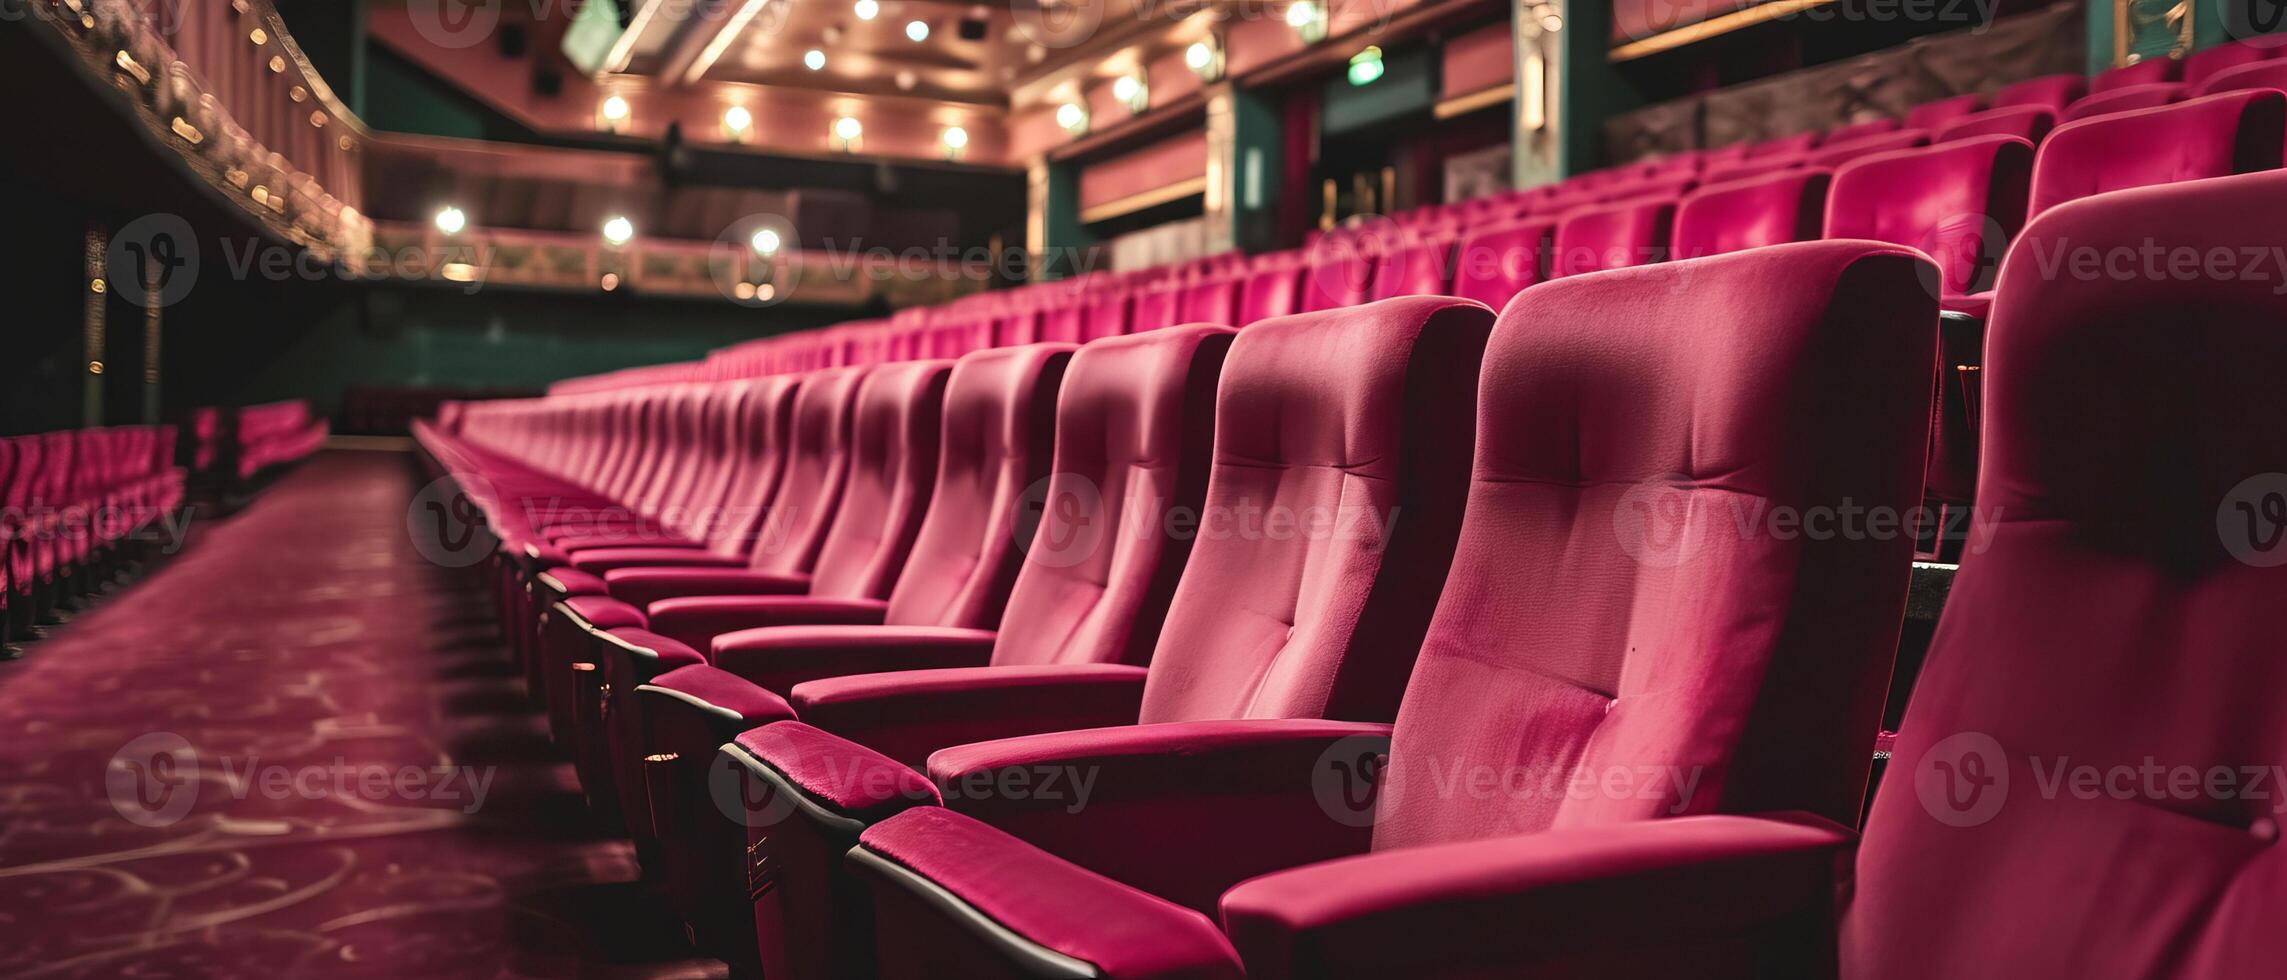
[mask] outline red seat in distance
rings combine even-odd
[[[1822,138],[1821,146],[1828,146],[1891,133],[1900,129],[1902,125],[1900,119],[1883,117],[1845,124],[1825,131]]]
[[[2092,117],[2166,105],[2182,101],[2192,94],[2183,84],[2172,82],[2156,83],[2095,91],[2066,107],[2059,117],[2061,122],[2070,122]]]
[[[2066,201],[2098,193],[2154,184],[2280,168],[2287,131],[2287,94],[2272,90],[2248,90],[2215,94],[2177,104],[2086,119],[2059,126],[2042,146],[2035,163],[2030,213],[2036,215]]]
[[[1938,132],[1933,142],[1940,143],[1985,136],[2013,136],[2038,145],[2056,125],[2056,114],[2052,110],[2037,106],[2018,106],[1993,109],[1965,116]]]
[[[2212,46],[2192,53],[2184,59],[2180,81],[2198,90],[2218,73],[2242,66],[2271,60],[2279,56],[2282,46],[2276,38],[2260,38],[2251,40],[2232,41]],[[2213,89],[2202,89],[2202,94]]]
[[[1995,93],[1989,103],[1989,109],[2031,105],[2047,108],[2061,114],[2066,107],[2088,92],[2088,78],[2076,73],[2063,73],[2030,78],[2004,87]]]
[[[1556,226],[1552,242],[1551,275],[1556,278],[1608,269],[1658,263],[1667,259],[1676,205],[1674,198],[1656,198],[1628,201],[1577,210],[1566,215]]]
[[[1304,269],[1297,256],[1291,253],[1276,253],[1262,257],[1259,267],[1247,276],[1241,289],[1234,326],[1244,326],[1268,318],[1285,316],[1300,311]]]
[[[1452,289],[1450,265],[1456,242],[1449,237],[1430,237],[1386,248],[1374,261],[1369,298],[1376,300],[1415,295],[1447,295]]]
[[[1373,227],[1340,228],[1319,237],[1315,243],[1306,249],[1307,265],[1303,279],[1300,310],[1306,312],[1345,308],[1367,302],[1371,294],[1375,269],[1386,248],[1383,231],[1394,237],[1396,230]]]
[[[1922,103],[1910,109],[1903,120],[1904,127],[1929,130],[1935,132],[1956,124],[1962,119],[1986,109],[1987,99],[1983,94],[1972,93]]]
[[[1547,221],[1530,221],[1523,223],[1480,229],[1461,241],[1455,253],[1453,295],[1474,300],[1500,310],[1518,291],[1547,278],[1554,223]]]
[[[1180,293],[1177,323],[1199,323],[1223,325],[1236,325],[1240,280],[1229,275],[1222,275],[1187,286]]]
[[[2287,60],[2262,60],[2226,69],[2209,76],[2197,90],[2202,95],[2245,89],[2262,89],[2287,90]]]
[[[1919,483],[1935,316],[1924,260],[1905,249],[1865,242],[1804,242],[1689,261],[1691,290],[1670,289],[1667,270],[1630,269],[1558,280],[1522,293],[1497,326],[1479,386],[1479,442],[1459,549],[1394,725],[1378,738],[1363,727],[1275,721],[1153,726],[1094,735],[1084,751],[1018,752],[1029,739],[947,750],[930,763],[941,784],[987,750],[1012,763],[1080,763],[1098,774],[1088,807],[1066,816],[1023,801],[910,810],[868,829],[850,862],[877,895],[882,976],[901,979],[967,962],[982,970],[1047,959],[1118,977],[1237,976],[1252,976],[1519,976],[1552,964],[1509,957],[1549,945],[1625,934],[1625,917],[1593,928],[1540,910],[1510,915],[1516,865],[1565,848],[1555,842],[1698,814],[1790,809],[1846,821],[1858,812],[1869,762],[1866,748],[1904,611],[1911,540],[1902,534],[1801,535],[1741,515],[1913,507]],[[1646,951],[1643,973],[1752,972],[1723,947]],[[1599,866],[1584,848],[1573,868]]]
[[[1075,354],[1059,396],[1054,469],[1038,505],[1039,519],[998,630],[915,627],[846,627],[853,640],[874,646],[850,651],[898,672],[846,676],[797,684],[787,696],[802,720],[742,735],[743,746],[725,749],[757,785],[757,806],[786,819],[744,831],[749,866],[768,868],[767,883],[753,909],[765,977],[848,975],[871,954],[870,933],[836,868],[866,822],[933,796],[915,773],[898,770],[898,761],[917,769],[934,749],[985,738],[1096,725],[1135,718],[1151,651],[1191,544],[1206,485],[1217,379],[1234,333],[1227,327],[1189,326],[1091,343]],[[790,811],[771,803],[791,794],[805,801]],[[918,784],[920,791],[909,798],[896,790]]]
[[[638,641],[650,670],[681,664],[632,689],[641,729],[614,732],[636,740],[607,748],[621,769],[646,769],[646,784],[702,788],[680,808],[647,792],[654,831],[662,843],[664,873],[679,910],[717,952],[745,958],[754,950],[751,914],[725,897],[744,893],[719,862],[703,859],[726,851],[703,846],[728,832],[693,819],[712,811],[703,788],[717,747],[761,721],[792,716],[779,695],[803,681],[914,665],[915,647],[882,648],[867,641],[878,633],[839,628],[864,624],[929,634],[940,649],[972,649],[958,641],[968,631],[998,626],[1028,543],[1017,531],[1023,496],[1047,475],[1053,440],[1057,391],[1074,347],[1044,344],[977,352],[958,361],[945,388],[942,439],[926,514],[887,599],[840,599],[818,596],[756,596],[668,599],[649,607],[652,632],[619,634]],[[711,644],[677,643],[712,634]]]
[[[1747,145],[1743,159],[1777,158],[1798,157],[1821,145],[1825,135],[1815,130],[1761,141]]]
[[[1925,145],[1931,140],[1927,130],[1913,129],[1892,131],[1843,142],[1830,139],[1819,148],[1803,157],[1805,166],[1830,168],[1837,167],[1864,156]]]
[[[1672,246],[1677,257],[1699,257],[1787,242],[1814,240],[1821,236],[1831,172],[1823,169],[1802,169],[1703,188],[1684,197],[1676,210]]]
[[[2095,75],[2089,82],[2089,92],[2098,93],[2151,84],[2176,82],[2180,78],[2183,65],[2182,61],[2167,57],[2147,57],[2130,64],[2106,70]]]
[[[2025,221],[2035,152],[2030,144],[2012,137],[1994,135],[1865,159],[1837,173],[1826,230],[1827,237],[1886,241],[1918,249],[1936,260],[1941,306],[1949,312],[1941,323],[1925,495],[1940,508],[1932,527],[1925,529],[1927,552],[1951,559],[1963,526],[1949,510],[1971,503],[1977,475],[1979,390],[1985,333],[1983,319],[2000,261]]]

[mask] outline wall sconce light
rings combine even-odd
[[[855,152],[858,148],[863,135],[863,127],[859,120],[851,116],[842,116],[834,122],[832,132],[837,148],[847,152]]]
[[[599,128],[607,132],[617,133],[625,129],[631,115],[631,106],[622,95],[612,94],[603,99],[598,108]]]
[[[1141,114],[1149,108],[1149,87],[1142,74],[1138,72],[1119,76],[1113,83],[1113,94],[1116,100],[1126,107],[1132,114]]]
[[[941,141],[945,151],[946,158],[950,160],[960,159],[970,139],[964,128],[957,126],[947,128],[942,134]]]
[[[607,243],[615,247],[625,246],[634,237],[635,231],[631,221],[626,216],[613,216],[606,221],[602,227],[602,233]]]
[[[437,212],[434,217],[435,228],[447,235],[458,235],[466,226],[466,215],[459,207],[448,205]]]
[[[1056,124],[1069,135],[1077,136],[1087,133],[1089,126],[1089,112],[1077,102],[1068,102],[1059,106],[1055,115]]]
[[[920,20],[912,20],[905,25],[904,31],[909,40],[915,43],[920,43],[926,41],[930,35],[931,29],[927,22]]]
[[[746,143],[750,136],[753,119],[750,111],[743,106],[733,105],[726,109],[723,116],[723,126],[726,137],[731,141],[737,143]]]
[[[1224,51],[1219,37],[1211,35],[1193,43],[1185,51],[1185,65],[1204,81],[1211,84],[1222,79],[1225,69]]]
[[[880,7],[877,0],[856,0],[853,9],[856,16],[862,21],[872,21],[878,16]]]
[[[1327,10],[1321,0],[1296,0],[1288,6],[1285,15],[1286,23],[1297,32],[1298,36],[1306,43],[1316,43],[1324,39],[1327,33]]]

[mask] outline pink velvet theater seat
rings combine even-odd
[[[2101,93],[2150,84],[2176,82],[2181,76],[2183,63],[2177,59],[2165,57],[2147,57],[2133,63],[2100,72],[2090,79],[2089,88],[2090,93]]]
[[[896,812],[911,797],[892,795],[914,772],[936,748],[987,738],[1132,721],[1138,708],[1148,659],[1193,539],[1166,522],[1197,515],[1205,491],[1217,380],[1234,335],[1230,328],[1194,325],[1092,343],[1075,354],[1059,395],[1054,469],[1039,508],[1000,630],[846,626],[855,655],[866,655],[897,672],[834,677],[796,685],[786,696],[804,721],[744,734],[725,753],[757,786],[748,799],[796,798],[782,821],[745,830],[747,862],[770,870],[769,887],[753,910],[765,976],[827,976],[827,964],[860,961],[871,954],[870,935],[836,868],[864,824]],[[929,668],[990,649],[984,666]],[[802,774],[822,765],[836,775],[823,789]],[[869,773],[890,769],[905,775],[873,780]]]
[[[676,639],[711,633],[711,643],[674,652],[684,662],[704,648],[704,662],[677,667],[629,689],[637,722],[617,730],[621,739],[607,750],[620,771],[643,771],[665,878],[673,895],[714,897],[677,908],[715,951],[745,961],[753,955],[752,915],[724,897],[744,893],[725,867],[744,847],[744,829],[713,817],[706,773],[718,747],[751,726],[753,713],[718,711],[707,692],[738,689],[741,701],[783,704],[783,692],[804,681],[860,672],[983,665],[1024,555],[1016,528],[1024,493],[1049,474],[1058,390],[1075,347],[1060,343],[980,351],[958,360],[946,384],[934,479],[918,529],[891,567],[897,574],[886,599],[809,596],[708,597],[664,600],[649,607],[650,631]],[[883,534],[881,524],[836,518],[836,535],[847,525],[861,539]],[[661,825],[662,793],[682,801],[683,824]],[[645,759],[673,756],[673,764],[645,766]],[[878,514],[894,513],[900,502],[886,501]]]
[[[1937,131],[1956,123],[1961,119],[1981,111],[1987,108],[1987,97],[1981,94],[1972,93],[1922,103],[1909,110],[1903,120],[1903,127]]]
[[[1864,159],[1837,172],[1825,236],[1877,240],[1915,248],[1936,260],[1941,304],[1950,312],[1942,324],[1935,383],[1938,391],[1924,494],[1941,505],[1968,504],[1972,499],[1978,461],[1977,386],[1984,342],[1981,295],[1989,293],[2002,258],[2025,221],[2034,157],[2032,145],[2014,137],[1992,135]]]
[[[2158,82],[2150,84],[2130,86],[2092,92],[2068,105],[2060,114],[2060,122],[2070,122],[2093,117],[2167,105],[2182,101],[2191,95],[2190,88],[2176,82]]]
[[[2198,94],[2204,95],[2237,90],[2256,89],[2287,90],[2287,60],[2261,60],[2221,70],[2207,77],[2197,88]]]
[[[1517,292],[1548,277],[1549,255],[1555,224],[1548,221],[1530,221],[1476,229],[1457,246],[1454,262],[1454,295],[1487,304],[1492,309],[1501,309]]]
[[[2030,213],[2036,216],[2053,206],[2088,195],[2146,185],[2280,168],[2287,130],[2287,93],[2261,89],[2221,93],[2170,105],[2106,115],[2063,124],[2044,143],[2035,163]]]
[[[880,975],[912,978],[945,969],[1017,970],[1026,957],[1063,956],[1115,977],[1285,976],[1523,975],[1496,957],[1524,946],[1607,936],[1604,930],[1544,932],[1509,904],[1529,862],[1557,871],[1562,837],[1538,847],[1532,837],[1613,830],[1668,817],[1781,809],[1846,821],[1859,812],[1873,731],[1904,607],[1911,539],[1902,533],[1802,536],[1738,515],[1879,506],[1900,514],[1917,502],[1937,311],[1925,259],[1897,246],[1843,241],[1798,243],[1696,260],[1683,270],[1625,270],[1563,279],[1526,291],[1504,312],[1484,359],[1474,474],[1454,561],[1389,737],[1324,722],[1267,720],[1164,724],[985,743],[938,752],[929,765],[950,809],[913,809],[865,831],[852,866],[878,893]],[[1065,766],[1096,774],[1086,807],[951,794],[972,773],[1023,767],[1034,774]],[[1645,952],[1647,964],[1738,972],[1740,949],[1680,946]],[[1802,900],[1772,917],[1792,924],[1830,909]],[[1664,837],[1689,853],[1697,843],[1688,824]],[[1572,873],[1605,865],[1581,847]],[[1689,273],[1693,289],[1669,288],[1674,273]]]
[[[2056,125],[2056,113],[2052,110],[2037,106],[2018,106],[1992,109],[1964,116],[1939,131],[1932,142],[1941,143],[1986,136],[2015,136],[2038,146]]]
[[[2010,84],[1997,91],[1989,102],[1989,109],[2029,105],[2042,107],[2061,113],[2065,107],[2088,92],[2088,78],[2075,72],[2034,77]]]
[[[1676,211],[1672,246],[1677,257],[1700,257],[1774,244],[1820,238],[1831,174],[1825,169],[1802,169],[1703,188],[1684,197]]]
[[[1676,202],[1674,198],[1662,197],[1618,202],[1570,212],[1558,222],[1552,242],[1551,275],[1557,278],[1608,269],[1660,263],[1668,258]]]
[[[2217,74],[2247,65],[2273,60],[2280,55],[2283,45],[2276,37],[2258,37],[2249,40],[2233,41],[2215,45],[2190,54],[2183,61],[2180,81],[2204,94],[2222,89],[2202,88]]]

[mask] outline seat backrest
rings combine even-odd
[[[1048,473],[1053,451],[1057,391],[1075,345],[1038,344],[976,352],[955,362],[945,386],[940,440],[928,504],[889,599],[885,623],[902,626],[937,626],[991,629],[998,625],[1023,556],[1017,521],[1024,496]]]
[[[1560,220],[1554,233],[1551,264],[1552,278],[1660,262],[1667,258],[1676,204],[1674,198],[1655,198],[1620,202],[1571,212]]]
[[[1133,333],[1155,330],[1175,325],[1180,322],[1182,290],[1178,284],[1170,282],[1143,290],[1136,295],[1132,303],[1128,332]]]
[[[1373,287],[1372,278],[1381,251],[1378,237],[1369,230],[1342,228],[1321,236],[1308,250],[1308,266],[1304,277],[1300,310],[1305,312],[1350,307],[1366,302]]]
[[[1986,98],[1983,94],[1972,93],[1931,101],[1915,106],[1908,111],[1903,121],[1905,127],[1937,131],[1956,123],[1962,118],[1976,113],[1986,108]]]
[[[1028,541],[995,644],[993,664],[1144,663],[1152,651],[1170,599],[1190,551],[1191,535],[1177,533],[1170,517],[1197,514],[1206,488],[1217,380],[1235,332],[1226,326],[1182,326],[1084,345],[1070,360],[1057,401],[1054,464],[1038,501],[1026,498],[1027,516],[1037,513],[1037,529],[1016,536]]]
[[[1373,836],[1377,850],[1685,813],[1804,809],[1846,822],[1857,814],[1911,573],[1912,533],[1895,522],[1919,504],[1938,316],[1925,260],[1906,248],[1861,241],[1817,241],[1689,260],[1688,290],[1671,288],[1665,271],[1637,269],[1559,280],[1526,292],[1503,313],[1484,362],[1474,473],[1454,565],[1397,720]],[[1494,775],[1507,793],[1436,793],[1453,773]],[[1606,789],[1614,773],[1637,780],[1625,793]],[[1891,524],[1850,521],[1863,513],[1888,513]]]
[[[1820,145],[1825,134],[1815,131],[1810,131],[1753,143],[1747,146],[1744,152],[1744,159],[1799,156]]]
[[[2100,93],[2136,86],[2177,81],[2183,65],[2177,59],[2165,57],[2147,57],[2130,64],[2106,70],[2095,75],[2089,82],[2089,92]]]
[[[1362,306],[1264,321],[1242,330],[1227,359],[1217,395],[1213,463],[1193,548],[1153,656],[1139,717],[1144,723],[1249,718],[1329,718],[1382,722],[1392,716],[1451,554],[1466,478],[1477,368],[1493,315],[1478,303],[1435,297],[1402,297]]]
[[[852,402],[844,454],[847,458],[841,492],[809,521],[799,521],[799,511],[789,515],[804,530],[820,522],[809,591],[814,597],[879,599],[887,596],[902,570],[933,487],[946,387],[953,361],[934,359],[891,363],[869,371]]]
[[[2201,95],[2245,89],[2270,89],[2287,90],[2287,60],[2261,60],[2224,69],[2207,77],[2197,90]]]
[[[1942,295],[1957,296],[1990,289],[2001,258],[2025,221],[2034,155],[2032,144],[2011,137],[1993,136],[1868,157],[1839,170],[1833,179],[1824,237],[1884,241],[1917,249],[1936,259]]]
[[[2169,106],[2125,112],[2060,125],[2042,146],[2035,162],[2030,213],[2035,216],[2060,203],[2097,193],[2149,185],[2280,168],[2287,137],[2287,94],[2271,90],[2249,90],[2212,95]]]
[[[1733,183],[1709,186],[1684,197],[1674,218],[1673,253],[1680,257],[1699,257],[1767,245],[1820,238],[1831,174],[1825,169],[1799,169]]]
[[[1451,278],[1448,266],[1455,242],[1450,238],[1435,237],[1387,249],[1375,260],[1370,297],[1377,300],[1406,295],[1445,295],[1450,291]]]
[[[2281,49],[2279,42],[2267,40],[2263,43],[2236,41],[2219,44],[2190,54],[2184,60],[2180,79],[2187,85],[2198,87],[2220,72],[2244,65],[2266,61],[2277,57]]]
[[[2067,106],[2060,115],[2060,121],[2070,122],[2086,118],[2166,105],[2182,101],[2190,95],[2190,90],[2180,83],[2161,82],[2092,92]]]
[[[1829,146],[1894,132],[1902,127],[1901,121],[1895,118],[1881,117],[1843,125],[1826,130],[1822,139],[1822,146]]]
[[[727,383],[745,391],[730,402],[733,415],[728,427],[731,461],[723,473],[715,512],[706,524],[701,539],[712,552],[730,555],[744,554],[753,543],[746,535],[757,527],[790,465],[790,429],[803,375],[778,375]]]
[[[2025,105],[2041,106],[2059,112],[2089,91],[2087,77],[2076,73],[2061,73],[2027,79],[2006,86],[1995,93],[1989,103],[1991,109]]]
[[[767,506],[738,530],[738,546],[750,553],[749,567],[758,571],[786,574],[810,572],[815,565],[849,475],[851,459],[851,423],[859,393],[871,369],[838,367],[805,375],[793,402],[785,436],[787,453]]]
[[[1993,109],[1965,116],[1939,131],[1933,142],[1941,143],[1986,136],[2013,136],[2037,145],[2042,142],[2056,124],[2056,113],[2048,108],[2030,105]]]
[[[1855,159],[1873,154],[1926,145],[1930,140],[1929,131],[1920,129],[1907,129],[1866,136],[1846,142],[1829,141],[1805,157],[1805,165],[1809,167],[1838,167]]]
[[[1285,316],[1298,311],[1303,271],[1300,266],[1281,263],[1270,263],[1248,276],[1244,281],[1234,326],[1244,326],[1268,318]]]
[[[1498,311],[1519,291],[1546,278],[1554,223],[1547,221],[1531,221],[1476,231],[1460,243],[1455,255],[1453,295],[1478,301]]]
[[[2287,919],[2287,864],[2282,864],[2278,769],[2287,741],[2287,658],[2280,657],[2279,597],[2287,592],[2287,484],[2287,391],[2276,370],[2287,358],[2287,307],[2274,257],[2287,221],[2287,172],[2151,186],[2072,203],[2044,213],[2027,228],[2024,242],[2099,254],[2239,256],[2229,268],[2186,277],[2161,264],[2104,276],[2052,275],[2029,246],[2010,253],[1986,341],[1983,462],[1970,551],[1959,568],[1858,850],[1855,896],[1842,928],[1842,975],[1874,979],[1992,974],[2200,977],[2262,976],[2278,972],[2278,923]]]
[[[1181,291],[1177,323],[1200,323],[1236,326],[1239,281],[1231,278],[1216,278],[1194,284]]]
[[[1084,309],[1084,321],[1081,341],[1124,335],[1129,328],[1132,298],[1125,288],[1094,290]]]

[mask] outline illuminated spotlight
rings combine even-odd
[[[748,301],[754,298],[756,290],[752,282],[740,281],[733,286],[734,297],[742,301]]]
[[[1223,72],[1224,60],[1221,51],[1213,36],[1190,44],[1185,51],[1185,65],[1202,79],[1210,82],[1219,80]]]
[[[824,52],[820,49],[814,49],[807,50],[803,57],[803,63],[808,70],[819,71],[825,67],[826,59]]]
[[[1139,73],[1119,76],[1113,83],[1113,96],[1132,113],[1140,113],[1148,109],[1149,97],[1148,87]]]
[[[755,287],[754,300],[762,302],[772,301],[776,294],[776,288],[774,284],[764,283]]]
[[[750,244],[755,252],[764,255],[770,255],[778,251],[782,243],[779,234],[773,229],[767,227],[758,230],[751,236]]]
[[[926,41],[930,34],[930,27],[926,22],[919,20],[908,21],[905,27],[905,34],[912,41],[917,43]]]
[[[450,262],[442,265],[441,270],[442,277],[449,281],[467,283],[475,281],[477,274],[476,268],[473,264],[458,262]]]
[[[854,7],[854,13],[861,21],[872,21],[879,15],[879,3],[875,0],[856,0]]]
[[[1381,78],[1385,72],[1382,50],[1377,46],[1369,46],[1349,59],[1346,75],[1348,82],[1353,86],[1364,86]]]
[[[956,126],[946,128],[941,137],[948,159],[958,159],[968,144],[969,138],[964,128]]]
[[[1059,106],[1055,115],[1056,124],[1068,133],[1076,135],[1086,131],[1088,124],[1088,113],[1080,104],[1068,102]]]
[[[1325,38],[1327,31],[1327,16],[1325,6],[1317,0],[1297,0],[1289,5],[1285,13],[1285,21],[1307,43],[1315,43]]]
[[[607,272],[602,275],[599,281],[600,288],[605,291],[611,291],[616,290],[620,283],[620,276],[616,273]]]
[[[600,105],[599,114],[604,128],[615,132],[624,127],[631,114],[631,107],[625,98],[616,94],[605,97]]]
[[[613,216],[604,223],[602,232],[607,242],[614,246],[625,246],[634,236],[635,230],[631,221],[626,216]]]
[[[453,206],[445,206],[434,215],[434,223],[438,230],[448,235],[459,234],[466,226],[466,216],[462,210]]]
[[[744,141],[752,125],[753,119],[750,111],[743,106],[733,105],[726,109],[723,118],[723,124],[726,131],[734,141]]]
[[[854,151],[863,134],[863,127],[859,120],[850,116],[842,116],[835,121],[832,128],[832,134],[841,149]]]

